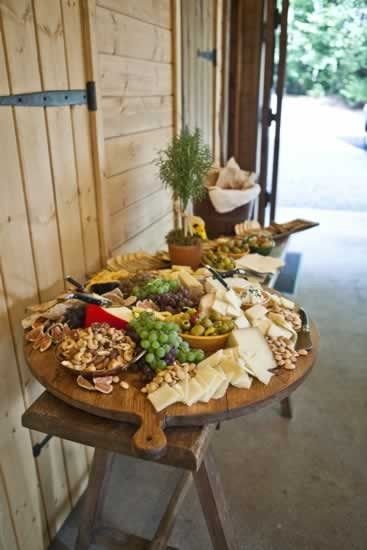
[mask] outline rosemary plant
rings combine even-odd
[[[158,157],[155,162],[159,169],[159,174],[164,185],[172,191],[175,207],[178,213],[180,227],[176,229],[175,235],[179,241],[177,229],[181,229],[181,235],[189,242],[187,218],[187,208],[190,200],[194,201],[203,197],[205,193],[205,181],[212,164],[212,156],[209,147],[204,143],[199,128],[192,132],[186,127],[179,133],[181,134],[174,137],[170,145],[165,149],[159,152]]]

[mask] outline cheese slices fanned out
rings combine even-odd
[[[233,331],[228,340],[229,345],[235,346],[239,348],[239,353],[244,362],[245,369],[256,377],[265,384],[267,384],[273,374],[267,372],[277,367],[272,353],[262,333],[256,328],[251,327],[246,329],[238,329]]]
[[[159,412],[169,406],[180,401],[181,399],[180,393],[171,387],[167,384],[163,384],[160,388],[153,392],[148,395],[148,398],[151,402],[157,412]]]

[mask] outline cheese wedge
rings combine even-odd
[[[260,304],[256,304],[250,308],[245,311],[245,314],[250,323],[259,319],[263,319],[266,315],[268,311],[264,306]]]
[[[189,289],[192,295],[196,297],[201,297],[204,293],[204,288],[202,284],[194,277],[189,273],[185,271],[180,271],[178,277],[183,286]]]
[[[251,367],[257,367],[262,370],[270,370],[276,367],[276,364],[272,353],[264,337],[258,328],[251,327],[244,329],[236,329],[229,335],[228,342],[229,346],[238,346],[242,356],[244,351],[253,355],[251,362]]]
[[[228,304],[227,307],[226,314],[234,318],[236,318],[240,316],[242,316],[242,309],[239,307],[235,307],[230,304]]]
[[[157,412],[159,412],[171,405],[180,401],[180,395],[175,389],[171,387],[167,384],[163,384],[160,388],[153,392],[148,395],[148,398],[154,407]]]
[[[232,306],[232,307],[237,308],[237,309],[241,307],[241,300],[237,294],[236,294],[232,288],[225,293],[225,298],[226,302]]]

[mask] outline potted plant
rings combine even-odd
[[[176,265],[188,265],[195,269],[200,265],[202,250],[200,237],[193,234],[189,221],[187,210],[190,200],[194,201],[203,197],[205,193],[205,181],[212,164],[212,158],[209,147],[204,143],[199,128],[192,132],[187,127],[182,130],[180,134],[174,137],[170,145],[159,153],[156,163],[159,169],[159,174],[164,185],[172,191],[176,216],[176,227],[166,235],[171,262]]]

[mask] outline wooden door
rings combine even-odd
[[[100,268],[102,249],[97,214],[95,175],[93,159],[91,115],[85,106],[33,107],[1,105],[0,110],[0,362],[0,547],[39,550],[46,547],[83,491],[90,461],[90,452],[79,445],[53,438],[35,461],[32,455],[32,445],[44,439],[41,433],[30,433],[21,426],[21,414],[43,390],[32,376],[23,359],[23,333],[20,322],[28,305],[51,299],[64,290],[64,278],[67,273],[80,279]],[[87,73],[86,56],[81,10],[82,0],[0,0],[0,96],[55,90],[81,89],[86,87]]]
[[[229,98],[226,106],[228,113],[228,149],[227,156],[235,156],[242,169],[255,171],[258,175],[258,179],[261,189],[256,216],[264,225],[268,206],[270,206],[270,217],[273,221],[275,215],[282,97],[284,88],[287,20],[289,0],[281,0],[281,12],[277,10],[277,0],[232,0],[230,35],[230,61]],[[275,80],[276,102],[276,112],[271,112],[271,98]],[[274,139],[269,142],[269,128],[275,122]],[[275,54],[277,45],[279,53],[278,63],[275,67]]]
[[[183,123],[191,129],[199,128],[206,142],[213,151],[214,147],[215,121],[215,96],[216,44],[215,28],[216,22],[216,2],[212,0],[182,0],[181,5],[182,45],[182,83],[183,107],[182,111]]]

